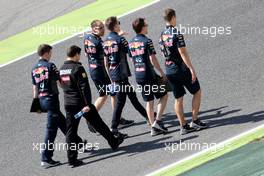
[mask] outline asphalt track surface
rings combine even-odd
[[[0,110],[1,114],[0,123],[1,142],[0,149],[0,176],[7,176],[17,175],[21,176],[36,175],[46,176],[51,175],[84,175],[95,176],[99,175],[118,176],[127,176],[144,175],[195,153],[198,151],[165,151],[165,143],[176,143],[181,140],[187,143],[217,143],[260,125],[264,122],[263,100],[264,96],[263,89],[264,83],[263,39],[264,15],[263,11],[264,5],[263,0],[247,1],[220,1],[214,0],[200,1],[194,0],[186,1],[163,0],[158,3],[125,17],[121,19],[123,29],[129,32],[127,39],[131,38],[134,34],[131,28],[131,21],[137,17],[145,17],[149,24],[149,37],[153,39],[159,58],[163,64],[163,59],[160,54],[157,43],[159,34],[164,25],[161,15],[164,9],[168,7],[176,9],[179,23],[184,25],[203,26],[232,26],[232,34],[218,36],[214,38],[207,35],[186,35],[188,50],[199,77],[203,92],[203,97],[200,117],[208,122],[212,128],[183,136],[179,135],[179,124],[175,117],[173,109],[174,100],[171,93],[164,119],[171,133],[151,138],[149,130],[141,116],[133,109],[131,104],[128,100],[123,113],[124,118],[136,120],[136,125],[121,131],[127,133],[132,136],[122,144],[119,151],[112,153],[104,139],[100,136],[89,133],[83,119],[80,125],[79,132],[80,136],[87,138],[90,143],[100,143],[100,150],[87,152],[78,156],[87,164],[79,168],[71,169],[67,164],[66,151],[55,151],[54,159],[66,163],[58,167],[47,169],[40,168],[40,155],[37,151],[33,151],[33,143],[42,142],[44,137],[45,123],[46,119],[44,114],[38,115],[28,113],[32,99],[31,90],[30,71],[32,66],[38,58],[35,54],[5,67],[0,70],[1,99]],[[65,49],[72,44],[82,45],[82,39],[76,37],[55,46],[53,60],[58,66],[62,65],[65,55]],[[111,118],[111,108],[109,100],[100,113],[109,126]],[[187,94],[185,100],[186,117],[190,118],[191,96]],[[64,136],[59,131],[56,142],[65,142]],[[93,100],[97,97],[97,93],[91,80]],[[86,66],[88,62],[83,55],[82,60]],[[131,83],[135,84],[134,77],[131,77]],[[138,98],[144,103],[139,93]]]
[[[38,0],[33,1],[29,0],[25,0],[17,1],[13,0],[7,1],[1,0],[0,3],[1,10],[0,13],[1,18],[0,19],[0,40],[4,39],[8,37],[16,34],[30,28],[59,16],[63,15],[71,11],[82,7],[96,0],[58,0],[55,5],[54,0],[44,0],[46,1]]]

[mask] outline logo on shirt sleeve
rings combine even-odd
[[[82,77],[85,78],[87,77],[86,73],[82,73]]]

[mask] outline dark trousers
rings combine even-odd
[[[68,145],[67,156],[70,163],[74,162],[77,159],[78,155],[77,147],[81,142],[82,144],[82,140],[78,135],[78,128],[80,120],[80,118],[75,120],[74,115],[81,111],[83,107],[77,106],[65,106],[66,114],[67,131],[66,136],[66,141]],[[107,125],[104,122],[98,113],[94,105],[90,105],[90,110],[89,112],[84,114],[84,117],[95,129],[98,132],[107,140],[109,145],[111,146],[115,144],[116,144],[117,140],[111,132]],[[69,146],[74,146],[75,144],[75,147],[71,147]]]
[[[42,109],[46,111],[47,111],[47,120],[45,136],[44,142],[45,144],[44,148],[42,148],[42,153],[41,160],[44,161],[50,161],[52,158],[54,150],[54,143],[57,133],[58,128],[60,128],[60,129],[65,136],[66,132],[66,123],[65,116],[61,113],[60,109],[60,105],[58,96],[54,96],[50,97],[41,97],[40,100],[40,104]]]
[[[135,91],[128,81],[128,79],[125,80],[120,82],[117,82],[117,83],[120,87],[121,90],[117,92],[116,97],[117,98],[114,111],[113,113],[112,122],[111,128],[116,130],[120,122],[122,111],[125,105],[127,95],[135,109],[146,119],[148,118],[147,115],[147,113],[145,109],[141,104],[138,99]]]

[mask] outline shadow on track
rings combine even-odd
[[[136,155],[140,153],[148,152],[154,150],[160,149],[164,149],[165,145],[164,140],[167,143],[177,143],[190,140],[199,137],[197,134],[179,139],[177,141],[173,141],[167,142],[168,138],[169,139],[173,137],[168,135],[180,130],[178,129],[171,131],[165,135],[161,135],[151,138],[154,140],[143,142],[139,142],[126,146],[121,146],[117,151],[113,152],[110,148],[106,148],[95,151],[90,151],[84,152],[90,155],[86,157],[80,158],[80,160],[85,160],[92,159],[96,157],[100,157],[100,158],[86,162],[83,166],[93,163],[123,155],[127,155],[128,157]],[[234,116],[230,115],[241,111],[243,109],[236,109],[228,111],[224,111],[224,108],[227,108],[229,106],[224,106],[222,107],[216,108],[204,111],[200,111],[199,116],[202,120],[208,121],[211,128],[228,125],[237,124],[241,124],[251,122],[258,122],[264,120],[264,111],[260,111],[248,114]],[[165,114],[163,119],[168,128],[179,127],[179,123],[175,115],[171,113],[167,113],[169,114]],[[131,136],[127,139],[145,135],[149,134],[149,131],[137,134]],[[191,118],[192,113],[190,112],[184,114],[189,121]],[[137,125],[146,125],[145,121],[134,124]],[[67,162],[60,164],[59,166],[63,165],[68,164]],[[211,115],[205,115],[209,113]]]
[[[218,127],[228,125],[240,124],[252,122],[258,122],[264,120],[264,111],[259,111],[243,115],[232,116],[231,114],[233,114],[241,111],[243,109],[236,109],[228,111],[224,111],[224,108],[226,108],[229,106],[225,106],[217,108],[199,112],[199,117],[200,119],[208,122],[210,128]],[[177,119],[175,114],[170,113],[166,114],[165,114],[163,119],[165,124],[169,125],[168,128],[176,126],[179,126],[179,123]],[[187,112],[189,113],[185,113],[185,117],[190,121],[191,120],[192,112]],[[210,113],[210,116],[205,114]]]

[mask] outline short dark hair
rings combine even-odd
[[[92,29],[93,28],[99,26],[102,22],[99,20],[93,20],[90,25]]]
[[[133,21],[132,26],[134,30],[137,34],[140,33],[145,25],[145,19],[143,18],[137,18],[137,19]]]
[[[164,16],[163,17],[165,21],[170,22],[173,17],[176,17],[176,13],[175,10],[169,8],[164,11]]]
[[[75,45],[73,45],[67,49],[67,56],[70,57],[74,57],[77,53],[79,56],[81,52],[81,48]]]
[[[117,25],[119,21],[118,20],[116,16],[112,16],[108,18],[107,18],[105,22],[105,24],[108,30],[113,31],[115,26]]]
[[[42,56],[46,53],[51,51],[52,50],[52,46],[51,46],[47,44],[41,44],[40,46],[39,44],[38,51],[37,52],[39,56]]]

